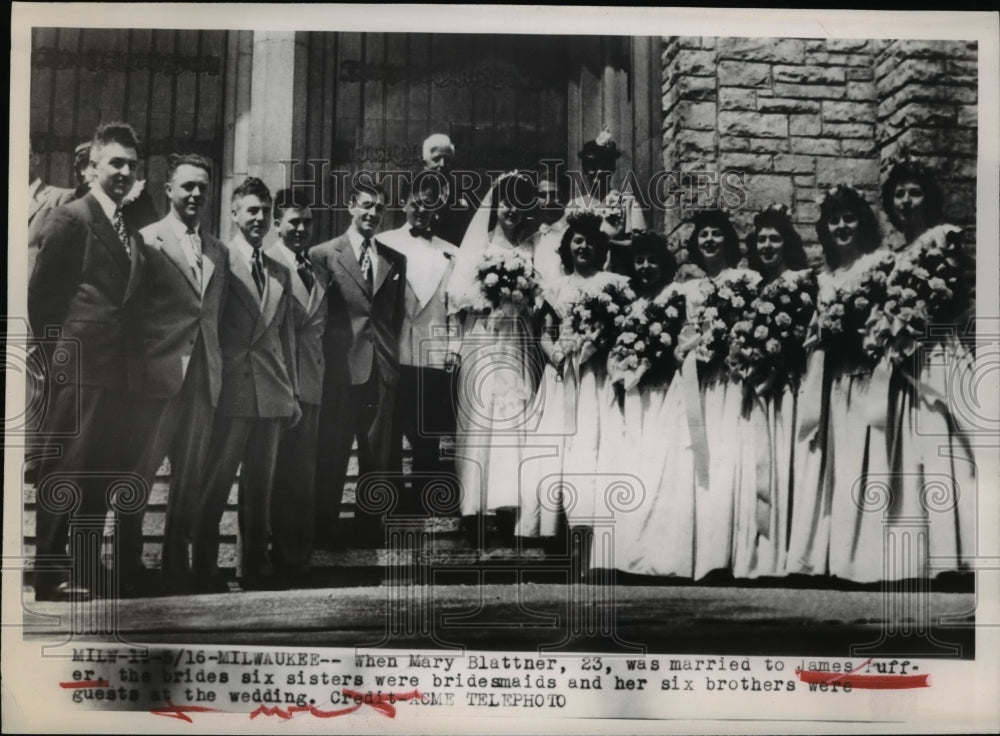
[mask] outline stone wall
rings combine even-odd
[[[974,226],[976,131],[976,44],[967,42],[683,37],[663,38],[663,165],[667,172],[740,172],[748,199],[732,213],[740,234],[747,232],[756,211],[773,202],[788,205],[814,263],[822,258],[815,231],[819,199],[828,187],[842,182],[860,189],[880,215],[887,238],[896,235],[880,211],[881,163],[906,148],[938,171],[948,192],[946,214],[959,225]],[[690,212],[674,207],[665,214],[666,233],[686,238],[684,219]]]

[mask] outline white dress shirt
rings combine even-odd
[[[362,246],[365,238],[352,224],[348,229],[347,234],[353,251],[360,267]],[[378,274],[378,260],[375,242],[375,237],[374,235],[369,238],[370,248],[369,255],[371,263],[372,275],[372,284],[376,283]]]
[[[235,246],[237,251],[244,260],[252,276],[253,272],[253,264],[254,248],[247,241],[241,232],[238,229],[232,241]],[[264,288],[260,298],[262,309],[267,297],[270,281],[265,263],[264,268]],[[261,249],[261,261],[264,262],[264,255]]]

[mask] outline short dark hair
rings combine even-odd
[[[687,241],[687,248],[692,262],[701,268],[705,268],[698,244],[698,235],[704,227],[716,227],[722,231],[724,240],[722,249],[725,263],[730,267],[735,267],[739,262],[741,255],[739,244],[739,238],[729,216],[724,211],[717,209],[706,209],[696,213],[693,220],[693,229]]]
[[[901,223],[893,205],[894,193],[897,186],[904,181],[911,180],[917,182],[923,190],[925,219],[928,226],[934,226],[940,223],[943,217],[943,193],[933,172],[922,164],[916,161],[908,159],[893,166],[882,188],[882,203],[883,209],[892,224],[898,229],[902,230]]]
[[[313,203],[310,196],[303,189],[285,188],[275,194],[273,205],[273,217],[275,221],[280,220],[284,211],[289,209],[306,210],[311,209]]]
[[[439,201],[444,199],[448,190],[447,178],[440,171],[433,169],[422,169],[404,181],[404,198],[407,202],[418,195],[429,194],[434,200]]]
[[[823,249],[826,262],[829,268],[835,268],[840,265],[840,255],[829,228],[829,219],[837,212],[846,210],[855,214],[858,219],[858,228],[857,237],[859,250],[863,253],[869,253],[878,248],[881,239],[877,219],[870,205],[855,188],[844,185],[838,185],[829,191],[820,206],[820,215],[816,225],[817,236]]]
[[[231,203],[234,204],[239,200],[246,196],[257,196],[266,207],[271,207],[272,198],[269,190],[262,180],[255,177],[247,177],[242,183],[233,190],[231,197]]]
[[[192,153],[187,153],[183,154],[171,154],[167,157],[166,180],[169,182],[178,168],[183,165],[193,166],[202,169],[207,172],[210,178],[212,177],[212,164],[208,159],[200,154]]]
[[[595,250],[594,260],[600,270],[603,266],[610,246],[609,235],[601,230],[602,218],[594,212],[584,211],[579,213],[571,213],[567,218],[567,227],[562,236],[558,251],[564,269],[568,274],[574,271],[573,259],[570,244],[574,234],[581,233]]]
[[[97,128],[92,139],[90,153],[91,160],[99,158],[101,149],[111,143],[116,143],[125,147],[134,149],[138,154],[139,144],[138,136],[131,125],[121,122],[110,122]]]
[[[646,230],[635,234],[628,249],[630,260],[627,264],[629,278],[634,280],[636,276],[634,265],[635,256],[641,254],[654,256],[661,267],[663,275],[663,283],[667,284],[673,280],[676,274],[678,266],[675,258],[668,246],[666,238],[660,233],[650,230]]]
[[[355,203],[359,195],[364,194],[368,194],[374,197],[381,197],[384,201],[388,199],[386,191],[378,179],[376,174],[372,172],[359,172],[351,179],[351,191],[350,202]]]
[[[783,258],[786,266],[791,270],[801,270],[807,267],[808,263],[802,240],[786,211],[773,208],[769,208],[762,211],[755,216],[752,229],[746,239],[748,266],[761,274],[763,269],[757,248],[757,237],[762,229],[771,228],[776,229],[783,239]]]

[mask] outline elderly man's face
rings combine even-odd
[[[452,148],[448,146],[436,145],[438,146],[431,146],[425,159],[425,169],[439,171],[444,174],[450,173],[454,164],[454,152]]]

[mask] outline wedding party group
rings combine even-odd
[[[923,577],[965,570],[974,551],[975,459],[968,413],[955,389],[972,374],[972,357],[959,338],[972,308],[961,231],[943,221],[941,191],[932,173],[910,158],[894,163],[883,188],[882,207],[909,244],[895,253],[882,246],[876,215],[860,192],[843,183],[823,195],[816,230],[826,262],[817,274],[808,268],[802,242],[785,205],[773,205],[756,214],[744,239],[747,267],[741,267],[740,239],[727,212],[715,208],[695,213],[685,251],[702,275],[677,282],[678,265],[663,235],[647,231],[630,233],[624,256],[608,256],[621,236],[604,218],[607,209],[569,209],[558,238],[525,231],[531,212],[511,207],[526,179],[516,173],[497,182],[495,225],[468,232],[449,289],[455,309],[466,312],[464,332],[495,343],[485,354],[502,357],[507,370],[460,375],[457,469],[463,494],[463,514],[507,511],[521,537],[555,536],[562,525],[593,530],[588,565],[639,574],[700,579],[720,569],[740,578],[822,574],[860,583]],[[484,395],[487,415],[462,409]],[[548,269],[554,250],[562,270]]]
[[[974,549],[976,466],[969,420],[954,390],[974,369],[958,330],[972,309],[962,232],[944,221],[941,190],[932,171],[909,157],[894,163],[883,186],[881,207],[909,244],[895,252],[883,246],[876,215],[863,195],[846,183],[825,192],[815,228],[826,262],[818,272],[808,268],[801,234],[780,202],[757,213],[742,239],[725,209],[698,209],[681,249],[647,226],[641,206],[610,186],[618,153],[606,132],[578,152],[587,191],[567,193],[563,184],[522,169],[498,177],[480,202],[451,196],[455,148],[446,134],[431,135],[423,145],[424,176],[413,176],[402,227],[382,231],[387,196],[375,177],[354,179],[347,231],[324,243],[312,243],[313,201],[294,187],[275,192],[251,176],[231,191],[232,240],[223,244],[200,224],[215,167],[199,154],[172,155],[165,190],[170,212],[155,221],[137,221],[133,197],[140,145],[130,125],[101,125],[86,151],[81,192],[48,202],[31,226],[30,322],[34,336],[60,336],[39,346],[48,364],[69,362],[79,381],[45,386],[48,403],[39,432],[46,445],[37,473],[36,599],[69,600],[98,595],[226,589],[218,570],[220,523],[231,487],[238,482],[239,576],[245,589],[289,585],[306,573],[314,549],[382,539],[387,513],[432,516],[441,479],[455,480],[455,509],[466,523],[489,516],[512,538],[553,539],[584,530],[586,567],[699,580],[718,570],[743,578],[811,574],[859,582],[928,577],[966,569]],[[70,539],[73,518],[107,512],[117,513],[116,590],[106,591],[84,563],[100,556]],[[164,457],[172,468],[159,576],[142,561],[142,512]],[[353,519],[340,513],[353,447],[359,468]],[[128,504],[110,490],[108,479],[139,479]],[[902,527],[912,536],[901,555],[890,540]],[[403,474],[404,438],[412,453],[412,469]],[[32,197],[45,188],[32,173]]]

